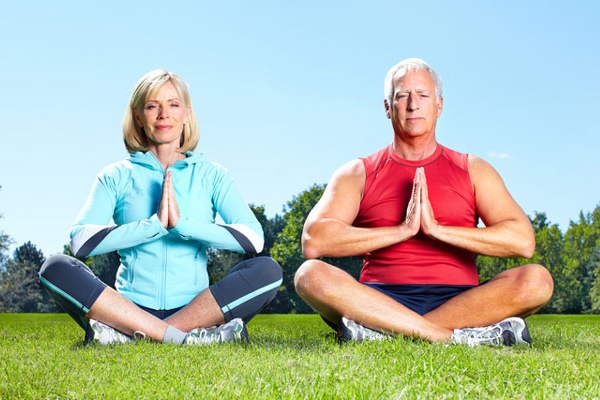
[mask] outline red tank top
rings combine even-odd
[[[410,198],[414,176],[418,167],[424,167],[430,200],[436,220],[443,225],[467,227],[476,227],[478,219],[475,207],[475,199],[467,164],[467,154],[458,153],[438,144],[435,153],[424,160],[416,161],[404,160],[396,155],[391,145],[363,159],[366,172],[365,188],[359,211],[353,225],[359,227],[378,227],[399,225],[405,219],[407,206]],[[423,284],[478,285],[478,277],[473,253],[429,238],[420,231],[416,236],[404,242],[364,254],[364,265],[359,279],[363,282],[376,282],[392,284]]]

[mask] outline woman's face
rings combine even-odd
[[[143,114],[136,113],[136,121],[139,126],[143,128],[150,143],[156,144],[175,143],[178,147],[183,130],[184,124],[187,120],[188,116],[188,110],[186,105],[180,97],[178,92],[172,82],[169,81],[149,96],[143,107]]]

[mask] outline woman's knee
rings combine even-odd
[[[40,278],[44,277],[43,278],[50,281],[53,281],[55,277],[59,277],[65,273],[70,269],[73,268],[74,262],[78,262],[78,260],[74,258],[64,254],[57,254],[49,257],[43,264],[40,269],[39,274]]]
[[[257,257],[261,270],[261,274],[268,280],[274,282],[281,281],[283,276],[282,269],[278,262],[272,258],[263,256],[264,257]]]

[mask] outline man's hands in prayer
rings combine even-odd
[[[412,236],[416,235],[420,230],[426,235],[432,237],[435,230],[439,225],[435,218],[431,204],[428,197],[428,190],[426,178],[423,167],[419,167],[416,171],[413,183],[411,198],[408,205],[404,224],[406,224]]]

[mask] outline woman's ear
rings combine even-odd
[[[143,128],[144,124],[143,118],[142,118],[136,110],[133,114],[134,116],[135,121],[138,126],[138,127]]]

